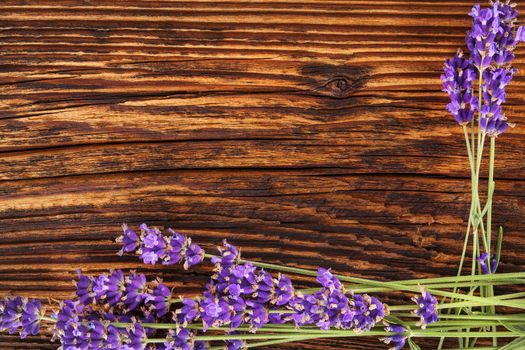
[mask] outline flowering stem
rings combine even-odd
[[[465,237],[462,252],[458,269],[457,276],[461,275],[462,271],[467,248],[470,234],[470,228],[473,223],[474,198],[473,193],[474,184],[473,183],[475,175],[475,171],[474,162],[472,151],[469,143],[467,127],[463,126],[464,135],[466,144],[469,162],[470,167],[471,171],[472,193],[471,204],[468,223]]]
[[[522,336],[518,333],[508,331],[494,332],[443,332],[437,331],[424,330],[420,331],[411,331],[410,336],[413,337],[436,337],[463,338],[467,336],[474,337],[481,337],[516,338]],[[296,333],[291,333],[286,335],[282,334],[252,334],[230,335],[216,335],[196,336],[194,341],[213,341],[236,340],[265,340],[291,338],[297,338]],[[326,338],[340,338],[364,336],[388,336],[395,335],[395,333],[383,331],[371,331],[360,333],[356,333],[353,331],[334,331],[316,334],[315,338],[312,334],[311,339]],[[167,340],[164,338],[152,338],[147,340],[148,343],[162,343]]]
[[[495,141],[496,141],[495,137],[490,137],[490,145],[489,168],[488,188],[487,199],[487,229],[488,245],[488,249],[487,253],[490,253],[491,243],[491,238],[492,216],[492,200],[495,187],[494,176],[495,151]],[[490,264],[488,264],[489,270],[490,268]]]
[[[355,277],[346,276],[334,274],[337,278],[344,282],[355,283],[357,287],[382,287],[389,290],[400,291],[410,291],[419,292],[419,288],[415,287],[419,284],[434,283],[440,282],[444,283],[448,282],[453,283],[459,281],[464,282],[471,281],[469,282],[485,280],[487,281],[520,278],[525,278],[525,272],[512,273],[493,275],[466,276],[446,277],[442,277],[422,279],[403,280],[394,282],[385,282]],[[316,277],[318,272],[311,270],[278,265],[274,264],[257,262],[241,259],[239,263],[252,263],[254,266],[283,272],[296,273],[294,274]],[[215,257],[215,255],[205,254],[205,257],[210,258]],[[349,285],[344,288],[351,289],[355,286]],[[436,291],[438,295],[442,295],[440,291]],[[456,294],[448,292],[446,294]],[[457,295],[464,296],[462,294]]]
[[[491,235],[492,221],[492,201],[495,187],[494,176],[495,150],[495,137],[491,137],[490,142],[489,170],[488,186],[487,199],[487,228],[488,250],[489,261],[487,265],[490,273],[494,273],[496,271],[491,271],[491,264],[490,260],[491,248],[491,243],[492,239]],[[487,292],[488,296],[494,296],[494,286],[487,286]],[[497,347],[497,340],[495,337],[493,340],[493,345]],[[491,313],[494,314],[495,312],[495,308],[491,306]],[[497,328],[493,327],[493,332]]]
[[[512,321],[516,321],[516,320],[525,322],[525,313],[520,314],[500,315],[490,315],[480,314],[464,315],[466,314],[458,315],[445,315],[441,314],[440,317],[442,319],[448,319],[471,320],[492,320],[505,321],[507,320]],[[420,318],[416,315],[411,313],[400,313],[396,316],[403,317],[415,317]]]
[[[246,345],[247,348],[256,347],[267,346],[281,344],[290,342],[294,342],[298,341],[315,339],[317,337],[313,336],[302,336],[298,337],[293,337],[281,339],[270,341],[251,343]],[[221,347],[220,350],[224,349],[224,347]]]

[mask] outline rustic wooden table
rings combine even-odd
[[[120,231],[120,223],[172,226],[190,235],[208,248],[226,238],[242,247],[245,257],[306,267],[331,266],[338,272],[386,280],[455,274],[465,228],[469,199],[469,174],[461,131],[444,109],[447,99],[440,89],[439,75],[444,60],[463,44],[471,1],[258,0],[205,1],[99,0],[1,0],[0,15],[0,291],[47,298],[67,298],[72,294],[76,268],[95,275],[112,267],[159,273],[183,293],[199,292],[209,271],[204,268],[185,273],[179,268],[145,268],[133,257],[118,257],[113,239]],[[506,114],[519,126],[501,137],[497,149],[495,223],[507,229],[501,272],[523,271],[525,208],[524,164],[525,141],[525,74],[519,74],[512,85]],[[364,341],[309,342],[295,345],[296,349],[384,349],[375,339]],[[3,334],[0,338],[0,348],[54,349],[46,337],[33,337],[24,342]],[[525,46],[518,49],[516,67],[525,70]]]

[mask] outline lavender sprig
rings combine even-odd
[[[191,239],[168,228],[169,236],[165,236],[157,227],[150,228],[145,224],[140,225],[140,234],[123,223],[123,234],[117,238],[117,242],[122,243],[122,248],[118,254],[130,253],[139,255],[145,264],[155,265],[157,262],[161,261],[163,265],[170,265],[184,262],[184,268],[187,269],[202,262],[205,253],[198,244],[192,243]]]
[[[458,270],[458,277],[462,274],[469,240],[472,236],[472,246],[471,275],[477,274],[479,269],[482,273],[487,274],[492,263],[487,264],[487,258],[491,256],[492,234],[492,200],[495,187],[494,176],[495,152],[496,138],[515,125],[507,120],[502,107],[507,100],[506,88],[510,83],[517,71],[511,65],[515,56],[514,52],[519,43],[525,41],[525,28],[517,25],[517,15],[516,4],[509,1],[492,1],[489,6],[484,8],[477,3],[471,10],[472,26],[467,33],[465,41],[470,54],[467,58],[460,52],[452,59],[446,61],[442,77],[444,90],[448,93],[451,101],[446,107],[463,128],[471,170],[472,200],[464,245]],[[480,199],[479,183],[484,145],[487,136],[490,140],[489,174],[486,204],[482,206]],[[495,294],[492,286],[480,289],[480,296],[491,297]],[[482,307],[482,313],[495,314],[495,306]],[[474,75],[478,78],[477,91],[473,85]],[[478,288],[471,285],[469,293],[473,293]],[[444,337],[437,348],[442,349]],[[477,111],[477,119],[474,118],[472,111]],[[493,345],[497,346],[497,339],[493,338]],[[460,338],[459,347],[465,346]],[[467,129],[470,125],[470,137]],[[478,99],[472,98],[477,93]],[[455,312],[462,312],[458,307]],[[449,301],[454,304],[454,298]]]
[[[171,290],[158,279],[149,281],[141,274],[116,270],[97,276],[88,276],[78,273],[76,299],[63,302],[58,310],[49,317],[34,309],[14,307],[16,316],[12,317],[12,312],[0,313],[1,319],[11,322],[13,329],[20,330],[19,320],[24,320],[24,312],[34,316],[28,318],[27,328],[34,334],[34,325],[47,322],[52,324],[54,337],[66,349],[76,346],[81,349],[149,349],[209,349],[215,341],[225,341],[227,349],[241,349],[247,346],[260,346],[315,338],[361,336],[377,336],[393,345],[396,350],[402,348],[408,339],[423,336],[436,337],[447,335],[455,321],[438,321],[437,300],[425,289],[415,301],[419,305],[389,307],[376,297],[347,290],[339,278],[328,269],[318,268],[315,281],[320,285],[316,291],[305,293],[295,288],[290,277],[282,273],[275,276],[240,257],[239,249],[225,241],[217,256],[211,256],[214,272],[203,294],[196,298],[175,298]],[[409,323],[414,327],[422,326],[422,330],[391,328],[381,329],[378,324],[390,317],[390,309],[397,312],[412,309],[420,321]],[[464,305],[479,305],[479,298],[436,290],[463,300]],[[506,298],[482,299],[482,303],[510,305],[518,307],[522,305]],[[464,325],[479,326],[491,326],[490,321],[471,320],[469,316],[464,316]],[[407,285],[385,282],[384,286],[412,289],[408,280]],[[504,332],[491,332],[491,336],[512,336]],[[464,333],[454,331],[453,336],[469,336]],[[411,318],[411,314],[398,313],[400,317]],[[364,279],[373,286],[379,283]],[[15,298],[16,306],[24,303]],[[429,331],[423,329],[428,325],[432,325]]]

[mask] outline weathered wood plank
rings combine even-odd
[[[45,285],[50,292],[69,291],[77,268],[99,272],[111,265],[141,268],[136,258],[115,256],[118,246],[111,242],[119,232],[118,223],[124,221],[137,225],[143,220],[161,226],[172,226],[189,234],[209,248],[226,237],[241,246],[246,256],[311,267],[319,265],[332,266],[338,271],[376,278],[408,278],[439,273],[453,273],[461,247],[459,243],[465,223],[468,184],[466,180],[440,180],[415,177],[400,177],[386,182],[383,176],[304,175],[300,173],[248,171],[241,174],[229,172],[207,172],[204,177],[198,172],[99,176],[31,181],[6,182],[1,185],[0,214],[1,225],[0,232],[0,289],[38,291]],[[495,224],[504,224],[508,232],[503,270],[512,271],[519,269],[523,244],[519,234],[520,219],[523,215],[525,193],[522,185],[509,181],[499,181]],[[35,272],[49,276],[44,282],[33,280]],[[439,270],[429,271],[428,264]],[[190,283],[193,291],[198,283]]]
[[[122,220],[135,225],[143,222],[179,228],[210,248],[225,237],[243,247],[245,256],[306,267],[331,266],[340,272],[383,279],[454,274],[459,254],[468,206],[469,183],[461,133],[444,110],[446,98],[440,90],[439,76],[443,60],[455,52],[468,28],[470,1],[265,0],[256,1],[38,0],[2,0],[0,12],[0,291],[64,299],[69,296],[77,267],[94,274],[115,267],[159,273],[182,292],[197,293],[210,272],[204,266],[188,273],[176,268],[147,268],[131,257],[116,257],[113,239]],[[498,147],[495,225],[504,225],[508,234],[502,271],[523,270],[524,242],[520,233],[524,224],[524,130],[520,126],[502,137]],[[524,124],[525,76],[518,75],[510,88],[507,115],[519,124]],[[376,339],[361,341],[304,342],[289,348],[306,349],[378,349]],[[53,349],[46,336],[29,338],[25,343],[3,334],[0,338],[0,349]],[[525,68],[525,51],[517,49],[516,68]]]

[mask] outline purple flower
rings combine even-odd
[[[467,32],[466,43],[470,51],[471,58],[476,66],[482,71],[493,63],[503,64],[510,62],[513,58],[512,52],[517,43],[513,31],[513,23],[517,13],[507,5],[503,5],[499,1],[495,1],[491,7],[482,9],[479,4],[474,6],[470,14],[473,19],[471,30]]]
[[[126,345],[123,344],[124,339],[123,335],[125,330],[115,327],[112,325],[108,325],[106,330],[105,339],[105,349],[117,350],[121,350],[126,349]],[[130,349],[132,348],[127,347]]]
[[[171,229],[168,229],[168,232],[172,234],[169,239],[169,243],[166,249],[167,253],[164,259],[163,264],[168,265],[176,264],[181,262],[183,258],[184,253],[186,249],[187,238],[179,233],[176,232]]]
[[[127,336],[130,348],[134,350],[144,350],[147,339],[146,333],[143,327],[139,322],[135,322],[132,327],[127,330]]]
[[[198,302],[193,299],[183,299],[182,304],[184,305],[176,311],[176,318],[178,322],[184,326],[192,322],[198,318],[199,314],[199,306]]]
[[[271,273],[265,271],[261,269],[257,275],[256,279],[254,296],[255,296],[258,303],[263,304],[267,303],[274,298],[275,290],[275,284]]]
[[[517,29],[515,37],[517,42],[524,42],[525,40],[525,27],[523,26],[521,26]]]
[[[277,306],[281,306],[286,305],[290,301],[294,294],[294,290],[292,282],[287,276],[283,274],[279,274],[277,281],[277,285],[275,291],[275,297],[273,301]]]
[[[153,291],[152,295],[148,295],[146,298],[146,302],[150,304],[155,311],[156,317],[162,317],[168,313],[171,303],[171,292],[169,288],[165,285],[160,282]]]
[[[84,305],[88,305],[94,302],[95,294],[93,290],[93,281],[91,277],[81,274],[79,270],[78,273],[79,278],[76,284],[76,294],[79,299],[80,303]]]
[[[484,251],[477,259],[478,262],[482,270],[483,274],[486,274],[495,273],[497,269],[497,260],[495,259],[493,254],[490,254],[490,256],[485,252]],[[490,271],[489,268],[489,263],[490,265]]]
[[[213,264],[219,265],[220,268],[228,268],[232,266],[237,264],[239,259],[240,259],[240,255],[238,250],[234,245],[228,244],[225,239],[223,242],[223,248],[219,248],[221,256],[219,257],[213,257],[211,260]]]
[[[54,327],[54,337],[62,337],[62,331],[65,329],[66,325],[72,322],[78,322],[79,316],[83,311],[84,307],[85,306],[78,301],[66,300],[60,304],[60,309],[56,312],[52,314],[52,318],[56,320]]]
[[[342,286],[341,282],[331,273],[330,269],[319,268],[317,272],[317,282],[319,282],[322,286],[331,290],[338,289],[340,289]]]
[[[420,317],[420,321],[417,323],[424,329],[427,325],[438,321],[437,299],[428,292],[421,288],[421,296],[412,298],[419,308],[414,312]]]
[[[83,275],[78,271],[79,280],[76,283],[76,294],[82,304],[85,305],[93,304],[95,301],[98,302],[106,299],[109,288],[109,284],[110,280],[106,274],[102,274],[95,278],[89,276]]]
[[[164,343],[165,350],[190,350],[194,349],[193,342],[193,334],[188,330],[183,328],[177,331],[171,330],[168,336],[169,340]]]
[[[142,247],[140,251],[140,256],[145,264],[150,264],[155,265],[159,259],[164,259],[166,252],[166,243],[161,231],[156,228],[148,228],[146,224],[142,224],[141,227],[142,232],[141,237],[143,242]]]
[[[116,241],[123,244],[122,248],[119,252],[120,256],[124,253],[133,253],[140,248],[141,242],[137,233],[133,229],[128,228],[127,224],[122,224],[123,234],[122,236],[118,237]]]
[[[126,280],[124,274],[121,270],[115,270],[111,272],[108,278],[107,287],[107,295],[106,299],[109,305],[114,307],[121,304],[123,300],[124,295],[126,288]]]
[[[22,339],[29,335],[34,335],[38,334],[40,328],[41,308],[41,302],[38,300],[23,298],[18,296],[14,297],[8,296],[0,300],[0,331],[7,331],[11,334],[18,333]]]
[[[102,274],[93,280],[93,284],[92,288],[95,298],[97,302],[102,300],[105,299],[108,291],[108,287],[109,279],[107,275],[106,274]]]
[[[458,49],[458,53],[453,58],[446,61],[444,67],[444,74],[440,75],[443,82],[443,91],[448,93],[451,101],[446,107],[460,125],[466,125],[473,119],[475,107],[477,103],[476,99],[473,95],[473,82],[476,78],[476,74],[472,63],[464,57],[462,52]]]
[[[171,265],[184,261],[184,268],[187,269],[192,266],[196,265],[203,261],[205,254],[204,250],[198,245],[194,243],[188,238],[170,229],[166,230],[172,235],[170,237],[164,236],[162,232],[157,228],[151,228],[144,224],[140,224],[141,234],[138,235],[124,224],[124,235],[120,237],[116,240],[124,245],[118,254],[133,253],[138,254],[145,264],[150,264],[154,265],[160,261],[163,265]]]
[[[386,344],[390,344],[393,346],[388,350],[399,350],[403,349],[406,343],[407,338],[406,334],[407,330],[403,326],[399,325],[388,325],[385,327],[385,331],[395,333],[395,334],[380,339]]]
[[[129,275],[126,280],[125,296],[124,296],[123,300],[126,307],[127,311],[132,311],[136,309],[148,299],[149,295],[148,288],[145,275],[141,274],[137,274],[132,272]]]
[[[443,90],[449,94],[451,101],[446,107],[460,125],[467,125],[474,117],[474,111],[479,110],[479,119],[481,132],[495,138],[514,124],[508,123],[500,105],[506,101],[505,87],[510,83],[515,72],[510,65],[515,56],[514,51],[519,42],[525,41],[525,27],[516,28],[517,12],[514,5],[509,2],[493,1],[490,7],[483,8],[478,4],[473,7],[470,13],[472,20],[472,28],[467,32],[466,41],[470,54],[470,59],[464,58],[461,51],[453,58],[446,61],[444,69],[445,73],[441,77],[443,84]],[[483,83],[481,87],[482,100],[478,101],[474,96],[473,81],[480,77],[482,73]]]
[[[295,312],[292,316],[292,318],[297,327],[300,327],[306,325],[315,324],[319,320],[318,311],[318,300],[314,295],[297,293],[292,299],[289,304],[290,306]]]
[[[226,340],[225,342],[226,346],[225,349],[228,350],[242,350],[247,349],[246,342],[243,340],[235,339],[231,339],[233,340]],[[229,333],[233,335],[236,333]]]
[[[219,327],[224,325],[228,325],[231,321],[231,314],[229,305],[227,301],[215,295],[209,291],[206,291],[203,298],[200,303],[200,318],[202,319],[204,326],[204,331],[210,327]]]
[[[260,328],[269,322],[269,314],[264,304],[259,303],[255,301],[250,300],[246,301],[247,311],[247,323],[249,323],[251,331],[254,331]]]
[[[204,258],[204,250],[198,245],[194,243],[191,243],[191,241],[188,237],[187,248],[185,252],[185,258],[184,269],[187,269],[202,262]]]
[[[352,309],[355,314],[354,319],[355,329],[357,332],[366,331],[370,330],[378,322],[382,321],[385,316],[387,315],[387,311],[383,303],[380,302],[377,298],[369,296],[365,294],[364,295],[356,294],[351,301]]]
[[[22,307],[21,323],[21,327],[20,336],[22,339],[29,335],[34,335],[38,334],[40,329],[41,309],[41,301],[37,300],[24,299],[24,303]]]
[[[127,337],[123,333],[125,329],[118,329],[108,323],[115,320],[112,314],[107,314],[101,315],[88,308],[86,310],[82,304],[69,300],[62,303],[60,310],[52,316],[57,320],[53,332],[53,339],[59,338],[63,349],[122,349],[123,344],[127,341]]]
[[[505,119],[486,118],[482,117],[480,120],[480,125],[482,132],[492,137],[496,137],[501,134],[507,130],[509,126],[514,126],[514,124],[509,124]]]
[[[326,269],[319,269],[317,279],[323,286],[317,293],[303,295],[299,292],[291,298],[288,306],[296,312],[290,316],[297,326],[314,324],[323,330],[327,330],[333,327],[339,329],[348,329],[355,327],[355,331],[367,330],[372,327],[384,317],[384,306],[376,299],[372,299],[367,296],[355,296],[353,301],[346,296],[341,282]]]

